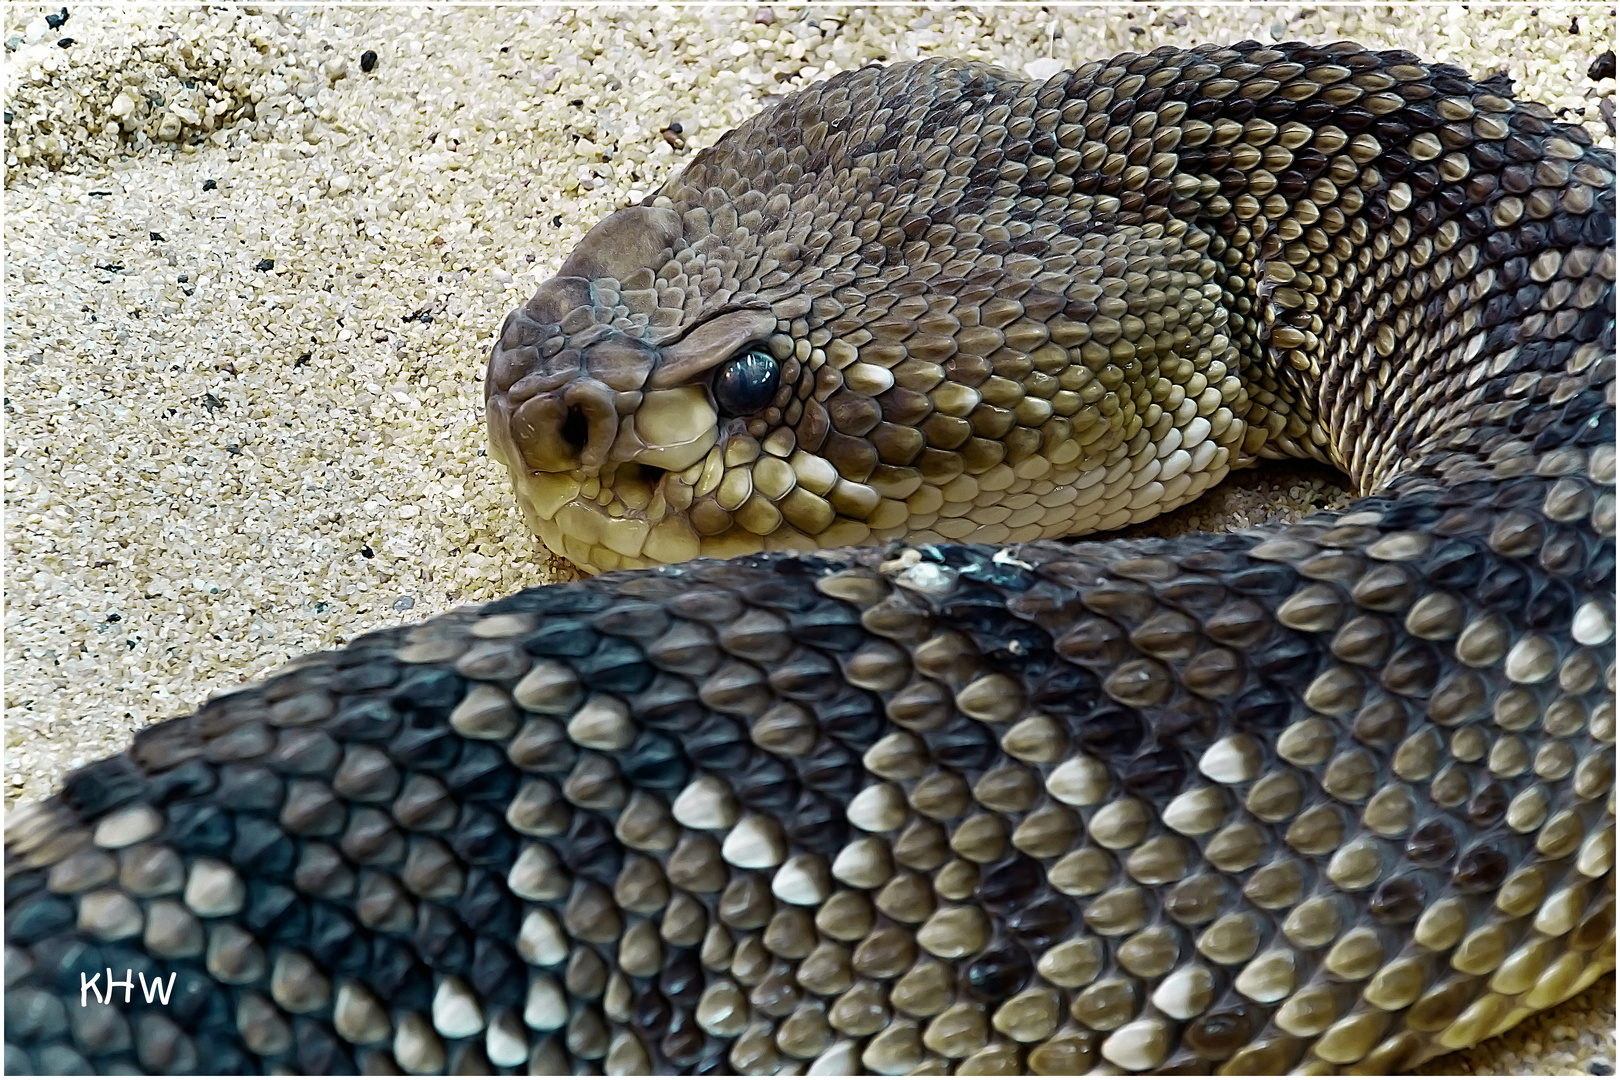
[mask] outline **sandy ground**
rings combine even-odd
[[[1596,103],[1615,83],[1586,76],[1614,36],[1608,6],[1333,8],[798,8],[779,5],[672,9],[290,9],[105,8],[26,5],[7,6],[5,250],[5,804],[44,796],[64,770],[120,749],[132,731],[304,652],[335,646],[371,627],[424,616],[566,575],[523,530],[504,473],[483,451],[481,377],[493,332],[597,218],[643,195],[771,95],[871,59],[958,54],[1040,74],[1121,51],[1204,41],[1353,39],[1512,77],[1520,90],[1602,131]],[[1575,1002],[1485,1049],[1444,1061],[1454,1072],[1613,1073],[1614,982],[1604,979]],[[1238,526],[1344,496],[1322,472],[1280,470],[1183,510],[1179,528]]]

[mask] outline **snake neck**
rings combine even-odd
[[[1594,148],[1584,128],[1558,122],[1544,105],[1509,100],[1450,65],[1425,65],[1403,52],[1368,52],[1347,43],[1321,48],[1248,45],[1193,50],[1179,75],[1204,75],[1202,64],[1220,68],[1183,97],[1176,190],[1198,203],[1197,222],[1211,237],[1209,255],[1223,267],[1231,335],[1248,396],[1246,413],[1256,457],[1311,457],[1338,466],[1364,491],[1380,488],[1433,448],[1477,427],[1479,407],[1510,398],[1553,399],[1612,377],[1614,288],[1614,161],[1612,151]],[[1318,92],[1291,103],[1274,94],[1258,109],[1253,101],[1303,66]]]

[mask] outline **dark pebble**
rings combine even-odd
[[[362,53],[360,60],[361,71],[369,74],[375,69],[378,61],[377,53],[373,50],[368,49]]]
[[[1587,76],[1594,81],[1614,77],[1616,73],[1615,54],[1613,50],[1604,50],[1594,61],[1588,69]]]

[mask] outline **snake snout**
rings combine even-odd
[[[560,432],[563,441],[578,450],[583,450],[588,440],[589,426],[582,408],[576,405],[568,407]]]
[[[565,315],[560,324],[536,322],[536,312],[522,309],[511,316],[492,355],[487,386],[491,442],[511,465],[520,461],[532,471],[552,473],[580,471],[583,476],[596,476],[612,458],[621,418],[634,412],[642,403],[642,390],[657,355],[651,347],[596,320],[593,308],[583,304]]]
[[[524,460],[530,467],[542,472],[564,472],[577,470],[586,476],[597,476],[610,459],[610,452],[619,428],[619,413],[615,406],[612,392],[594,380],[581,379],[543,398],[524,403],[513,414],[515,437]]]

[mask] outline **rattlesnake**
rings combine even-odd
[[[491,438],[541,539],[591,570],[730,555],[531,591],[405,629],[380,631],[139,734],[130,752],[69,775],[62,794],[7,823],[7,1071],[302,1069],[706,1071],[1393,1071],[1490,1035],[1584,987],[1613,965],[1613,156],[1542,109],[1401,52],[1251,43],[1119,57],[1033,84],[984,65],[931,61],[851,71],[784,100],[703,152],[660,193],[605,220],[501,332],[487,380]],[[1237,467],[1264,456],[1309,456],[1343,468],[1366,496],[1345,511],[1230,536],[1061,544],[1048,539],[1116,527],[1184,503]],[[178,980],[171,1008],[80,1007],[80,974],[105,967]]]

